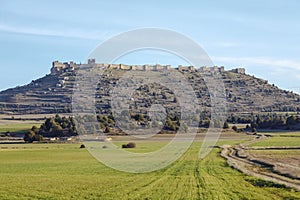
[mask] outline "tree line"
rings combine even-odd
[[[44,123],[39,128],[35,126],[34,126],[26,133],[24,137],[24,141],[30,143],[34,141],[43,141],[45,136],[46,137],[66,137],[73,136],[77,135],[77,129],[76,131],[75,121],[73,117],[61,117],[57,114],[55,117],[51,117],[46,119]]]
[[[245,116],[238,116],[231,114],[223,124],[219,120],[212,121],[208,116],[200,115],[195,115],[190,119],[191,123],[194,121],[199,122],[198,127],[208,128],[209,127],[221,128],[225,129],[229,128],[229,123],[236,124],[251,124],[246,126],[247,131],[250,129],[256,133],[256,129],[285,129],[296,130],[300,129],[300,115],[291,115],[287,114],[283,115],[268,113],[270,114],[252,114]],[[24,139],[26,142],[41,141],[46,137],[69,137],[79,135],[76,129],[75,120],[73,117],[60,117],[58,114],[54,117],[47,118],[40,128],[34,126],[25,134]],[[127,113],[121,121],[124,122],[128,129],[136,127],[138,125],[141,127],[148,128],[152,126],[157,126],[158,121],[151,120],[149,116],[140,113],[136,114]],[[116,128],[116,123],[112,113],[105,115],[97,114],[96,119],[100,129],[105,133],[111,133],[112,129]],[[182,124],[185,127],[192,124],[183,124],[182,123],[178,113],[176,114],[172,114],[168,113],[165,122],[162,126],[164,130],[173,131],[177,131]],[[88,118],[93,116],[83,116],[84,121],[91,121]],[[80,132],[85,133],[84,127],[80,127]],[[95,126],[89,131],[94,132],[97,130]]]
[[[298,115],[287,115],[289,114],[283,115],[272,114],[268,114],[266,115],[256,115],[251,122],[251,128],[262,129],[278,129],[295,130],[299,130],[300,128],[300,116]]]

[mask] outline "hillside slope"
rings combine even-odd
[[[72,89],[74,85],[75,77],[75,71],[63,71],[59,73],[52,73],[23,86],[10,89],[0,92],[0,114],[35,114],[58,113],[66,113],[71,112],[71,106]],[[266,81],[246,74],[229,71],[220,71],[225,87],[229,113],[271,112],[275,112],[300,111],[300,95],[280,89],[276,86],[270,84]],[[142,87],[137,90],[133,97],[133,101],[131,102],[132,108],[147,108],[153,103],[161,103],[170,108],[178,106],[172,91],[158,84],[153,84],[146,87]],[[102,76],[97,93],[97,107],[101,113],[108,113],[110,109],[110,91],[116,84],[119,79],[126,70],[116,69],[108,69]],[[202,109],[208,109],[210,105],[209,94],[201,73],[201,72],[193,70],[180,71],[190,82],[198,98]]]

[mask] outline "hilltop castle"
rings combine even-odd
[[[86,64],[77,64],[73,61],[61,63],[62,62],[56,61],[52,62],[51,74],[59,74],[65,72],[69,72],[73,71],[77,68],[75,67],[84,66],[88,66],[105,68],[110,69],[130,70],[145,71],[153,71],[168,70],[172,67],[169,65],[158,65],[160,64],[152,65],[132,65],[118,64],[114,64],[96,63],[95,59],[88,59],[88,63]],[[197,69],[193,66],[186,66],[178,65],[177,70],[180,71],[197,71],[207,73],[219,72],[223,72],[225,71],[223,66],[219,67],[218,66],[210,67],[203,66],[198,69]],[[245,74],[245,69],[243,68],[238,68],[230,70],[230,72],[241,74]]]

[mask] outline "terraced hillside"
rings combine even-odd
[[[23,86],[10,89],[0,92],[0,114],[26,114],[67,113],[71,111],[71,107],[72,87],[73,89],[76,73],[76,69],[68,71],[63,71],[52,73]],[[292,92],[279,89],[277,86],[269,84],[268,81],[251,76],[246,74],[233,71],[221,71],[220,74],[224,83],[229,113],[272,112],[284,112],[291,111],[293,112],[300,111],[300,96]],[[174,108],[179,105],[174,95],[171,90],[159,84],[152,84],[150,85],[145,85],[139,88],[132,97],[130,105],[133,110],[139,108],[148,108],[154,103],[162,103],[165,107]],[[98,112],[103,113],[108,113],[110,109],[110,92],[115,86],[120,78],[127,69],[118,69],[108,68],[100,79],[96,95]],[[203,73],[199,70],[188,68],[190,70],[182,70],[176,69],[187,78],[194,89],[199,101],[201,109],[209,109],[210,105],[210,95],[203,78]]]

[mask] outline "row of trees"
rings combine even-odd
[[[160,122],[157,121],[152,119],[150,121],[150,117],[144,115],[140,113],[138,114],[125,113],[121,114],[121,124],[127,126],[127,129],[133,128],[137,126],[138,125],[143,126],[146,128],[153,127],[157,127]],[[188,124],[187,125],[183,124],[182,125],[185,126],[189,125],[190,126],[193,124],[195,126],[207,128],[209,127],[222,128],[229,128],[229,126],[227,122],[223,123],[217,120],[213,121],[206,117],[205,116],[202,120],[199,116],[197,117],[193,117],[187,122]],[[173,113],[168,113],[166,117],[165,123],[163,125],[163,129],[166,130],[173,131],[177,131],[181,125],[181,119],[180,120],[179,114]],[[115,126],[116,125],[114,117],[111,114],[107,116],[98,115],[97,118],[100,124],[100,127],[106,132],[107,128],[110,128]],[[197,122],[197,125],[192,123]],[[128,116],[129,114],[130,118]]]
[[[209,127],[222,128],[226,129],[229,128],[228,123],[249,123],[252,125],[246,127],[246,129],[251,129],[254,133],[258,129],[300,129],[300,116],[296,115],[279,115],[275,114],[255,115],[251,114],[251,115],[244,117],[238,117],[231,114],[223,125],[220,121],[213,121],[208,118],[200,119],[199,122],[198,127]],[[34,126],[25,134],[24,138],[25,142],[42,141],[44,137],[66,137],[78,135],[75,124],[75,119],[72,117],[61,117],[57,114],[55,117],[47,118],[43,124],[39,127]],[[156,121],[151,122],[149,117],[142,114],[130,114],[130,119],[127,117],[124,118],[124,124],[129,123],[129,129],[136,126],[138,124],[147,127],[155,125]],[[116,126],[115,120],[112,114],[106,115],[98,115],[97,120],[100,128],[106,133],[110,133],[112,128]],[[181,123],[181,119],[175,114],[167,114],[166,121],[162,126],[164,130],[177,131],[181,125],[186,127],[186,125]],[[84,116],[84,121],[89,121],[89,116]],[[93,132],[93,129],[89,130]],[[194,119],[190,119],[193,121]]]
[[[41,141],[46,137],[66,137],[73,136],[77,135],[77,131],[75,126],[75,122],[74,118],[70,117],[61,117],[58,115],[54,116],[56,117],[47,118],[44,123],[39,128],[35,126],[34,126],[26,133],[24,137],[24,141],[30,143],[34,141]]]
[[[279,115],[273,114],[275,115],[259,115],[254,118],[251,123],[251,127],[253,128],[266,129],[300,129],[300,116],[296,115],[289,115],[291,116],[285,115]]]
[[[39,134],[40,134],[46,137],[62,137],[73,136],[77,135],[76,127],[74,118],[70,117],[61,117],[58,115],[56,115],[53,119],[53,117],[46,119],[45,123],[41,125],[41,126],[39,129]]]

